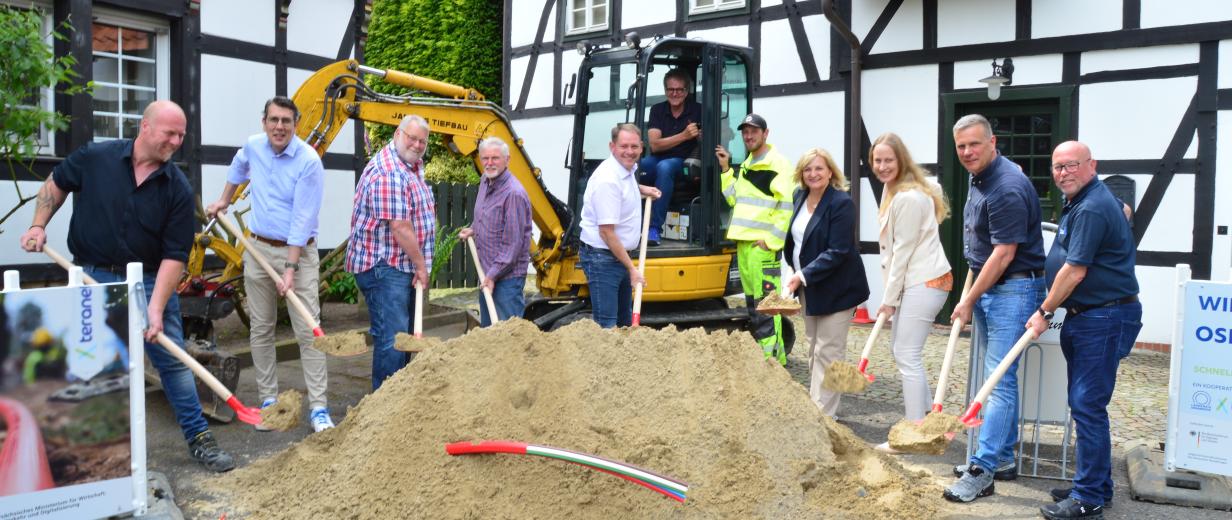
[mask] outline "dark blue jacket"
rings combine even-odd
[[[852,308],[868,299],[869,291],[865,272],[854,233],[854,224],[856,216],[855,207],[848,193],[828,188],[823,195],[806,228],[802,244],[794,244],[794,238],[789,232],[783,251],[790,266],[796,247],[801,247],[800,261],[806,285],[801,288],[804,292],[806,304],[805,314],[812,316],[824,315]],[[791,222],[796,219],[807,196],[807,191],[798,188],[794,195],[794,207]]]

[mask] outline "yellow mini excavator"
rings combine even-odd
[[[725,238],[730,211],[721,197],[717,161],[710,151],[720,144],[732,153],[732,164],[738,164],[746,153],[737,126],[752,109],[752,51],[748,48],[695,39],[656,38],[645,46],[631,33],[625,45],[603,48],[583,42],[577,46],[583,61],[561,94],[573,103],[574,124],[565,166],[570,179],[566,202],[550,194],[504,110],[475,90],[393,70],[376,69],[352,61],[340,61],[318,70],[302,84],[293,98],[302,113],[297,133],[323,155],[348,119],[396,126],[406,114],[421,115],[452,152],[475,158],[479,140],[495,135],[511,145],[509,169],[528,193],[538,234],[530,252],[540,296],[529,301],[523,316],[546,330],[590,315],[586,279],[578,264],[580,206],[587,179],[600,162],[609,156],[610,131],[616,123],[633,122],[645,131],[651,105],[665,100],[662,77],[671,69],[682,69],[694,79],[690,99],[702,104],[701,139],[696,156],[685,161],[686,167],[669,202],[669,218],[676,219],[670,234],[648,251],[642,325],[739,329],[745,325],[750,312],[742,305],[730,309],[723,297],[741,291],[734,260],[734,244]],[[371,81],[382,81],[411,89],[409,96],[382,94],[369,87]],[[784,340],[789,349],[795,338],[789,322],[784,322]]]

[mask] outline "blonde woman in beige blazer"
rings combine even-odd
[[[902,379],[905,417],[912,420],[922,420],[929,410],[932,395],[923,363],[923,348],[928,334],[952,287],[953,277],[939,238],[938,226],[949,214],[949,206],[939,185],[926,177],[898,136],[891,132],[877,138],[869,152],[874,173],[884,186],[881,205],[879,210],[881,267],[884,286],[882,304],[878,311],[893,317],[892,351]],[[892,452],[886,442],[876,448]]]

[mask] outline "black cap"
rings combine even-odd
[[[756,127],[764,130],[768,128],[764,118],[754,113],[749,113],[743,120],[737,129],[740,130],[747,125]]]

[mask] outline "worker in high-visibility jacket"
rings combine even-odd
[[[736,172],[730,166],[730,153],[721,146],[717,146],[715,152],[721,171],[722,192],[727,203],[733,208],[727,238],[737,243],[737,262],[749,312],[752,334],[761,346],[766,358],[775,357],[781,364],[786,365],[786,351],[782,337],[782,317],[756,314],[756,305],[765,296],[781,290],[779,253],[784,246],[792,212],[793,175],[794,165],[766,141],[769,133],[765,118],[750,112],[738,126],[748,155]]]

